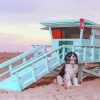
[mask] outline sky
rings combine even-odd
[[[49,31],[41,29],[44,26],[39,23],[42,21],[47,20],[66,19],[71,19],[84,18],[93,21],[97,23],[100,23],[100,0],[0,0],[0,52],[6,51],[9,52],[24,52],[32,48],[32,45],[37,44],[51,44],[51,39]]]

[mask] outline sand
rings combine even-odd
[[[56,84],[53,83],[53,79],[56,77],[46,77],[48,78],[44,78],[40,80],[34,84],[33,84],[26,89],[21,92],[17,92],[7,91],[9,92],[2,90],[0,90],[0,100],[100,100],[100,78],[90,77],[89,77],[82,82],[81,86],[77,87],[67,88],[67,89],[62,86],[60,86]]]
[[[77,87],[67,88],[67,89],[62,86],[57,85],[52,82],[54,78],[50,77],[49,78],[45,78],[38,81],[37,83],[33,84],[26,89],[21,92],[13,92],[9,91],[9,92],[2,90],[0,90],[0,100],[100,100],[100,79],[98,78],[89,78],[84,80],[84,82],[82,82],[81,86]]]

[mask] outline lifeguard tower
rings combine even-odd
[[[72,20],[61,20],[45,21],[40,23],[44,25],[47,27],[49,27],[49,32],[50,30],[52,41],[52,49],[54,50],[63,45],[65,46],[65,51],[63,52],[67,53],[67,52],[72,51],[76,52],[78,56],[79,62],[81,62],[81,61],[85,63],[85,67],[87,67],[88,68],[83,68],[79,67],[80,69],[79,79],[83,79],[89,75],[94,75],[98,77],[100,77],[100,68],[98,62],[100,63],[100,24],[95,23],[91,21],[81,18],[80,19]],[[85,75],[81,77],[81,72],[87,73],[85,74],[87,75],[83,74]],[[98,69],[99,67],[99,71],[95,72],[93,71],[97,68]],[[63,51],[61,49],[59,53],[62,53]],[[93,63],[95,64],[90,64]]]
[[[60,20],[48,21],[44,21],[40,23],[50,28],[49,29],[49,30],[51,34],[52,42],[52,48],[53,50],[59,47],[60,46],[64,45],[68,46],[72,45],[76,48],[74,48],[76,53],[78,54],[79,58],[79,59],[83,60],[84,59],[83,56],[83,51],[84,53],[83,48],[84,46],[88,47],[86,51],[84,52],[88,52],[88,56],[90,56],[85,59],[86,60],[95,60],[99,59],[99,49],[97,48],[93,49],[92,47],[92,49],[88,46],[96,46],[94,47],[100,46],[100,25],[88,20],[81,18],[80,19],[72,20]],[[66,51],[67,52],[72,50],[72,48],[66,48],[65,52]],[[95,57],[92,56],[92,53],[94,53]]]
[[[52,42],[52,51],[50,52],[46,52],[44,47],[43,46],[39,46],[28,51],[22,54],[11,59],[0,64],[0,89],[14,91],[18,92],[23,90],[33,83],[37,82],[38,80],[52,71],[57,68],[62,66],[63,63],[64,65],[64,58],[66,53],[70,51],[76,52],[78,56],[79,60],[79,74],[78,73],[79,79],[80,80],[81,80],[85,78],[89,75],[94,75],[98,77],[100,77],[100,75],[99,71],[94,71],[99,69],[98,64],[93,65],[93,67],[88,69],[80,66],[83,64],[84,65],[87,63],[94,62],[98,62],[100,65],[100,43],[99,45],[100,39],[100,25],[85,19],[81,18],[82,19],[72,20],[63,20],[47,21],[40,22],[47,27],[49,27],[49,30],[51,34]],[[40,49],[42,49],[44,48],[43,52],[40,52]],[[86,73],[84,75],[80,74],[82,73]],[[84,62],[80,63],[82,60]]]

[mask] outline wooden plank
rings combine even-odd
[[[85,72],[83,76],[82,74],[82,80],[88,76],[90,76],[90,74],[86,73]],[[94,69],[91,70],[94,71],[98,68],[96,66]]]
[[[87,63],[89,64],[85,64],[85,68],[93,68],[99,66],[99,64],[91,63]]]
[[[100,74],[87,69],[83,68],[82,67],[82,71],[95,76],[100,77]]]

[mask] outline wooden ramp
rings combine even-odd
[[[17,91],[15,92],[21,91],[27,87],[41,78],[52,71],[53,70],[58,67],[63,63],[64,63],[63,60],[61,60],[64,55],[63,56],[63,52],[60,56],[59,54],[59,50],[63,48],[63,47],[58,48],[58,49],[53,51],[49,53],[44,52],[40,54],[30,58],[30,59],[27,60],[26,57],[27,56],[34,53],[34,52],[36,53],[40,47],[33,50],[31,50],[23,54],[11,59],[12,60],[9,60],[1,64],[0,65],[1,72],[0,77],[0,89],[3,89],[9,91],[7,90],[13,91]],[[22,63],[18,64],[15,67],[15,64],[12,64],[20,60],[22,60]]]
[[[66,45],[62,46],[61,46],[55,50],[54,50],[50,52],[45,52],[45,47],[42,53],[38,52],[42,48],[41,46],[39,47],[26,52],[25,53],[11,59],[1,64],[0,65],[0,89],[8,90],[13,91],[14,91],[18,92],[23,90],[27,87],[41,78],[45,76],[52,71],[63,64],[64,62],[64,58],[66,53],[72,51],[77,53],[80,62],[81,60],[85,63],[89,62],[90,61],[99,61],[100,59],[100,55],[98,58],[98,55],[95,56],[94,49],[95,47],[75,46],[72,45],[68,46],[69,45],[65,46]],[[79,75],[79,80],[81,80],[85,78],[88,75],[90,74],[94,75],[98,77],[100,77],[98,73],[94,72],[94,67],[92,70],[85,68],[81,68],[82,64],[80,65],[79,66],[79,72],[78,77]],[[82,77],[82,72],[87,73],[87,75]],[[97,52],[100,53],[100,50]],[[92,49],[93,47],[93,51],[92,53]],[[88,52],[91,51],[90,53]],[[90,55],[90,59],[89,57]]]

